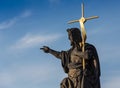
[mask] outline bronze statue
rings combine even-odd
[[[42,49],[45,53],[49,53],[53,55],[59,59],[61,60],[61,64],[64,70],[64,72],[68,74],[68,77],[64,78],[60,85],[61,88],[100,88],[100,67],[98,55],[96,50],[94,46],[88,43],[85,43],[85,50],[86,51],[82,52],[82,39],[80,30],[77,28],[70,28],[72,29],[67,29],[68,34],[71,45],[71,48],[69,50],[65,51],[61,51],[61,52],[53,50],[46,46],[42,46],[44,47],[39,49]],[[83,57],[85,61],[85,69],[83,69]],[[83,78],[84,75],[84,80]]]

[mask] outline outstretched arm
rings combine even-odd
[[[51,49],[47,46],[43,46],[43,47],[39,49],[43,50],[45,53],[49,53],[55,56],[55,57],[60,59],[61,57],[61,53],[58,51],[53,50]]]

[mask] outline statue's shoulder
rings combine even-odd
[[[71,48],[65,51],[61,51],[61,54],[64,55],[68,56],[69,57],[73,49],[74,48]]]
[[[89,43],[85,43],[85,48],[96,49],[95,46]]]
[[[67,50],[62,50],[61,53],[65,54],[69,54],[72,50],[72,48],[71,48]]]

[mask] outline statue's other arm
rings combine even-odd
[[[45,53],[50,53],[51,54],[57,58],[61,59],[59,58],[61,58],[61,53],[58,51],[53,50],[46,46],[42,46],[44,47],[39,49],[43,50]]]

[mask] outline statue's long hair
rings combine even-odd
[[[71,42],[71,44],[73,47],[78,46],[79,46],[79,43],[82,42],[81,33],[79,29],[77,28],[69,28],[71,29],[67,29],[68,35]],[[70,39],[70,37],[71,37],[71,38]]]

